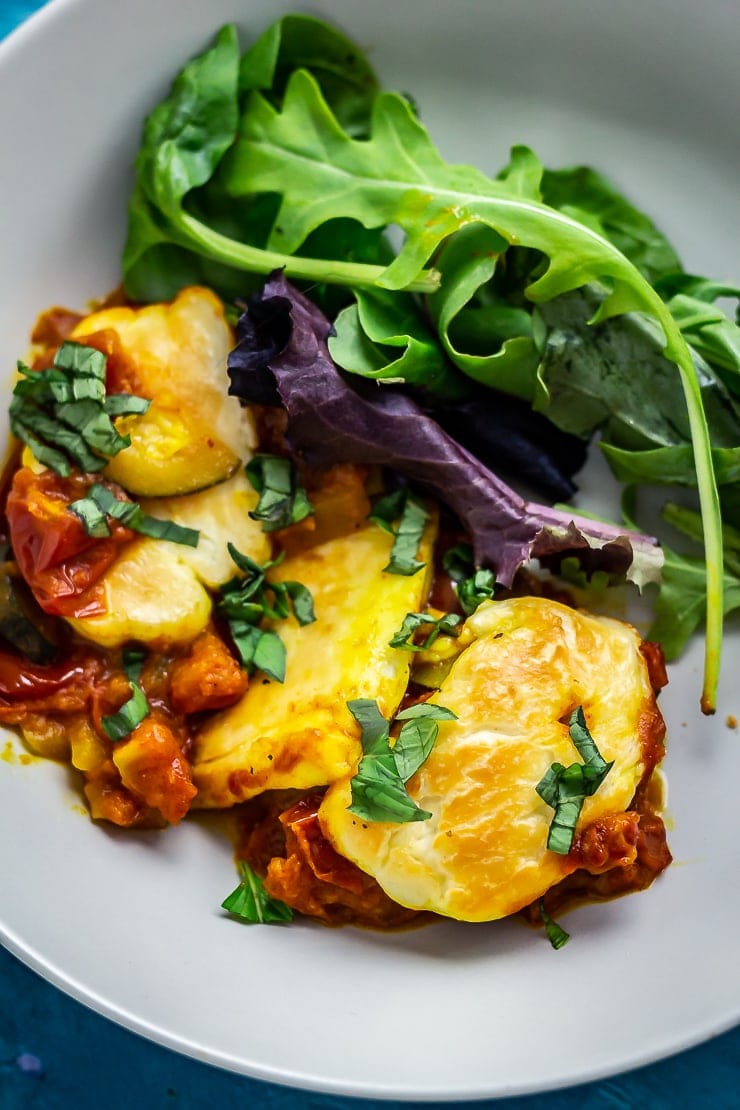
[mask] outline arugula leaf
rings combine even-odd
[[[238,865],[241,876],[241,880],[237,888],[222,902],[221,906],[245,922],[252,924],[261,924],[287,922],[293,919],[293,910],[283,902],[268,895],[263,881],[244,860],[239,860]]]
[[[428,613],[416,612],[406,614],[401,626],[389,642],[389,646],[412,652],[418,652],[428,650],[441,634],[453,636],[459,635],[459,625],[463,619],[457,614],[444,614],[438,618]],[[420,643],[414,643],[414,636],[420,628],[428,629],[424,640]]]
[[[303,584],[293,581],[269,581],[266,572],[283,561],[284,553],[277,559],[260,565],[229,543],[227,548],[233,561],[243,573],[243,577],[233,579],[220,588],[221,598],[217,606],[228,622],[231,635],[243,667],[251,675],[258,669],[280,682],[284,682],[286,671],[286,654],[285,647],[278,633],[263,627],[264,620],[276,621],[287,618],[292,613],[299,625],[304,626],[315,621],[312,594]]]
[[[653,620],[647,635],[649,639],[660,642],[667,660],[675,659],[683,651],[691,636],[704,620],[706,609],[706,570],[701,559],[677,552],[664,544],[665,556],[664,571],[658,596],[653,609]],[[725,615],[740,609],[740,531],[726,524],[723,528],[724,549],[723,605]],[[701,542],[701,520],[697,514],[683,507],[667,503],[661,513],[667,522],[694,540]]]
[[[740,395],[740,319],[733,320],[713,303],[720,298],[740,299],[740,287],[684,273],[664,275],[656,284],[656,288],[667,301],[667,305],[688,343],[709,362],[733,394]]]
[[[199,531],[179,525],[175,522],[153,517],[145,513],[136,502],[119,499],[112,491],[102,484],[97,483],[91,486],[86,497],[70,503],[68,507],[82,522],[88,535],[98,538],[110,535],[110,530],[106,518],[110,516],[118,520],[133,531],[153,538],[165,540],[185,546],[196,547],[199,541]]]
[[[566,856],[571,849],[579,816],[585,799],[595,793],[613,765],[613,761],[606,763],[599,752],[587,726],[582,707],[578,706],[571,714],[569,721],[570,736],[584,762],[566,767],[558,762],[553,763],[535,789],[544,802],[555,810],[548,833],[547,849]]]
[[[149,400],[127,395],[105,396],[106,356],[96,349],[72,342],[64,342],[55,355],[52,368],[35,372],[20,361],[17,368],[23,377],[15,386],[9,410],[11,431],[29,447],[38,461],[62,476],[68,476],[73,465],[86,472],[100,471],[109,459],[130,445],[130,437],[119,435],[110,418],[127,413],[144,413],[150,405]]]
[[[490,227],[508,242],[538,250],[549,259],[546,270],[524,291],[530,300],[542,302],[594,282],[606,283],[609,289],[594,318],[596,323],[627,312],[641,312],[655,319],[664,334],[664,355],[677,366],[689,418],[704,527],[709,599],[702,707],[711,713],[715,701],[722,633],[721,573],[722,559],[721,521],[709,437],[699,384],[689,349],[669,309],[635,265],[612,242],[579,221],[532,198],[535,175],[531,156],[510,180],[494,181],[472,168],[445,164],[405,99],[392,93],[380,93],[375,101],[370,138],[358,142],[340,128],[310,74],[299,70],[291,76],[280,111],[257,93],[251,97],[229,165],[227,186],[234,197],[281,188],[281,207],[267,246],[290,254],[318,225],[338,215],[358,220],[368,227],[398,225],[406,236],[398,255],[377,282],[386,289],[407,289],[446,238],[473,221]]]
[[[389,563],[382,569],[386,572],[406,576],[413,576],[427,564],[415,559],[429,516],[422,502],[407,489],[401,489],[381,497],[376,501],[368,518],[394,537]],[[394,529],[393,522],[397,520],[398,523]]]
[[[689,444],[647,449],[643,451],[633,451],[619,448],[602,442],[600,447],[616,477],[625,484],[638,483],[658,485],[675,485],[691,487],[696,485],[696,475],[693,465],[693,450]],[[740,446],[731,448],[713,447],[712,453],[716,478],[718,486],[734,485],[740,478]]]
[[[244,55],[241,62],[239,87],[242,93],[252,89],[265,90],[273,102],[280,103],[292,69],[304,68],[313,73],[340,124],[357,137],[367,135],[372,101],[378,89],[377,78],[367,59],[352,41],[335,28],[318,19],[306,15],[290,14],[270,25]]]
[[[629,258],[646,278],[653,283],[663,275],[681,270],[680,261],[672,246],[647,215],[634,207],[611,182],[590,167],[578,166],[569,169],[545,170],[542,179],[542,194],[544,202],[555,208],[573,216],[581,222],[593,227],[617,246],[624,255]]]
[[[148,701],[144,692],[137,682],[130,681],[131,696],[120,708],[115,714],[101,717],[101,724],[106,734],[112,742],[117,743],[127,738],[136,727],[148,717],[151,711]]]
[[[175,79],[169,96],[151,112],[145,123],[136,165],[137,176],[129,208],[128,234],[123,254],[124,284],[129,295],[146,295],[153,288],[160,290],[167,265],[173,262],[181,277],[204,271],[202,265],[192,260],[199,255],[218,265],[216,276],[228,278],[231,270],[264,274],[281,267],[291,278],[356,286],[373,286],[383,267],[350,261],[292,256],[233,237],[199,218],[194,211],[203,199],[197,192],[214,179],[216,193],[221,189],[220,164],[236,138],[239,122],[240,52],[235,26],[222,27],[213,46],[189,62]],[[235,219],[241,230],[256,231],[260,225],[236,208]],[[434,289],[439,281],[434,273],[423,276],[414,286],[422,290]],[[249,209],[255,192],[274,193],[273,188],[250,190],[249,201],[240,207]],[[246,62],[241,83],[250,85]],[[206,212],[213,213],[214,203],[205,201]],[[196,194],[195,203],[188,203],[191,193]]]
[[[299,522],[315,512],[305,490],[299,483],[295,466],[289,458],[262,453],[255,455],[246,466],[245,471],[252,486],[260,495],[256,510],[248,512],[251,518],[262,522],[264,533],[282,529]]]
[[[547,937],[553,948],[557,950],[564,946],[570,938],[570,934],[565,931],[545,910],[544,899],[540,898],[538,902],[538,909],[541,920],[544,926]]]

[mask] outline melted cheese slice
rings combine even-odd
[[[115,332],[123,355],[130,364],[145,396],[154,399],[145,415],[119,419],[118,430],[131,436],[131,445],[109,461],[104,474],[137,496],[168,496],[191,492],[224,479],[251,456],[257,440],[253,416],[228,391],[227,358],[235,340],[220,300],[206,288],[188,286],[171,302],[135,308],[117,306],[101,310],[82,319],[71,336],[80,343],[100,332]]]
[[[525,598],[485,603],[465,624],[475,638],[456,660],[438,692],[430,700],[454,710],[458,720],[440,723],[437,745],[407,786],[410,796],[433,816],[429,820],[403,824],[364,821],[350,812],[350,775],[330,788],[320,809],[321,826],[336,850],[375,878],[389,896],[404,906],[467,921],[493,920],[514,913],[540,896],[577,866],[571,859],[546,850],[546,842],[553,811],[534,790],[553,762],[569,765],[581,761],[567,729],[568,716],[579,704],[602,757],[615,763],[595,795],[585,800],[578,828],[608,814],[627,810],[644,769],[641,738],[657,711],[638,632],[623,622],[593,616],[541,598]]]
[[[258,497],[241,470],[225,482],[197,493],[176,498],[150,500],[141,503],[145,511],[155,517],[172,521],[200,532],[198,547],[193,548],[167,541],[143,537],[124,547],[102,580],[105,610],[101,615],[69,620],[69,624],[82,636],[104,647],[113,648],[133,639],[157,647],[192,641],[207,626],[213,603],[205,587],[214,589],[239,573],[226,548],[229,542],[259,563],[269,559],[270,547],[259,523],[250,519],[248,512],[256,507]]]
[[[384,716],[394,714],[409,680],[410,654],[388,646],[407,613],[419,610],[427,597],[436,521],[428,526],[417,555],[428,567],[411,577],[385,573],[393,538],[373,525],[327,542],[285,561],[274,577],[302,582],[312,592],[317,621],[301,628],[291,617],[277,627],[288,653],[284,685],[256,674],[241,702],[210,719],[195,740],[192,775],[199,792],[193,804],[203,807],[227,807],[270,789],[303,788],[327,784],[348,773],[360,755],[359,730],[345,703],[359,697],[376,699]]]

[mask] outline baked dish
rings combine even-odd
[[[237,340],[222,301],[211,291],[193,285],[169,302],[138,306],[112,300],[86,316],[52,309],[36,325],[31,367],[23,367],[10,412],[18,441],[6,471],[0,721],[19,730],[32,752],[67,762],[76,770],[93,820],[128,828],[161,828],[203,808],[233,812],[242,882],[225,905],[247,920],[284,920],[294,911],[329,923],[391,928],[440,916],[479,923],[521,913],[544,925],[556,946],[566,936],[551,916],[564,905],[645,888],[670,861],[660,809],[659,768],[666,730],[655,698],[666,680],[660,649],[624,622],[578,609],[568,595],[524,571],[505,589],[473,561],[467,534],[443,502],[372,459],[316,465],[291,446],[283,410],[269,398],[245,404],[229,393],[227,365]]]

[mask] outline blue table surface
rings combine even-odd
[[[366,1110],[430,1104],[347,1099],[296,1090],[234,1075],[185,1057],[147,1041],[100,1016],[60,992],[0,948],[0,1110],[82,1110],[103,1105],[109,1110],[176,1110],[179,1106],[199,1110],[219,1106],[260,1106],[283,1110]],[[507,1110],[614,1110],[706,1107],[710,1110],[740,1108],[740,1028],[666,1060],[607,1080],[547,1094],[452,1105]],[[0,39],[41,6],[41,0],[0,0]]]

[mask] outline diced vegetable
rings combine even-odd
[[[145,538],[130,543],[102,579],[104,613],[85,618],[69,620],[71,627],[82,636],[104,647],[117,647],[131,640],[152,644],[163,645],[192,640],[205,628],[211,614],[211,600],[191,568],[180,559],[174,546],[162,541]]]

